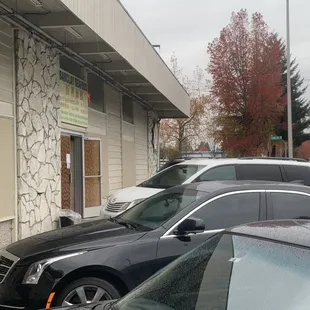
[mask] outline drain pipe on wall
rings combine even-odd
[[[158,123],[158,134],[157,149],[157,170],[160,169],[160,132],[161,118],[159,118]]]

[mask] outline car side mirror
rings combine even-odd
[[[205,224],[203,220],[195,218],[187,218],[178,226],[176,231],[175,234],[180,235],[194,234],[201,233],[205,231]]]

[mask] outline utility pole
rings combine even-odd
[[[288,156],[289,158],[293,158],[293,139],[292,120],[292,106],[291,85],[291,67],[290,69],[291,62],[290,41],[290,5],[289,0],[286,0],[286,13],[287,39],[287,118],[288,130]]]

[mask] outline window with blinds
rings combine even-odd
[[[122,100],[122,107],[123,121],[133,124],[134,124],[133,106],[133,102],[132,98],[129,97],[125,95],[123,95]]]

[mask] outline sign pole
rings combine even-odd
[[[291,70],[290,65],[291,65],[290,44],[290,5],[289,0],[286,0],[286,11],[287,17],[286,21],[287,31],[287,109],[288,139],[288,156],[289,158],[293,158],[293,141],[292,122],[292,108],[291,87]]]

